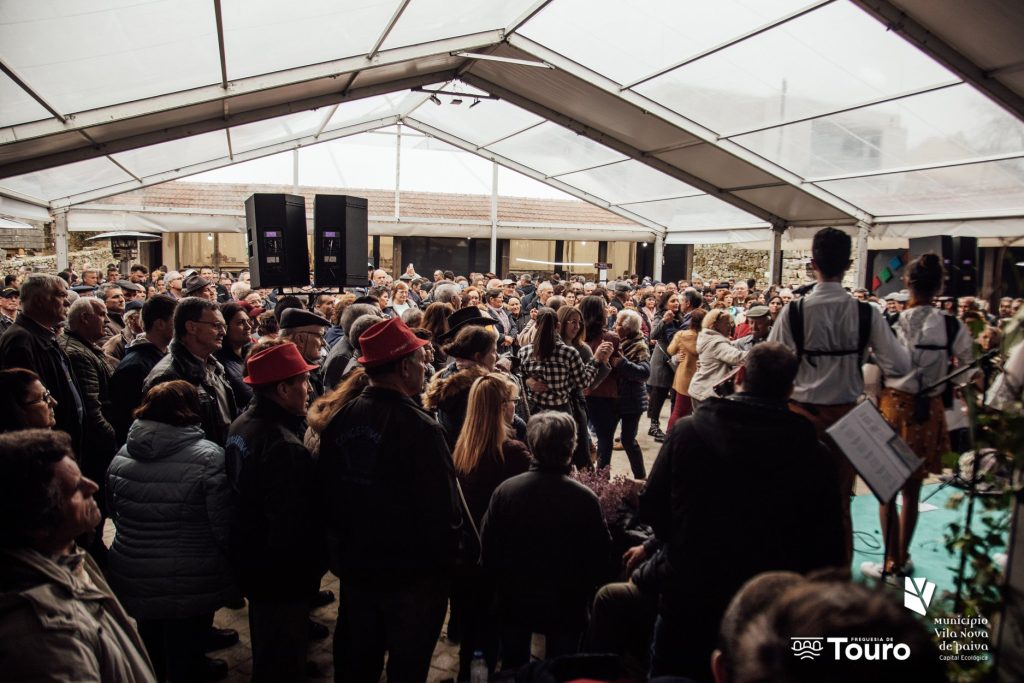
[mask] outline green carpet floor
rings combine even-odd
[[[959,563],[959,556],[949,554],[945,547],[944,537],[951,522],[962,523],[966,515],[967,503],[966,499],[958,510],[946,509],[946,503],[950,497],[963,491],[950,485],[932,496],[926,503],[938,509],[921,512],[911,546],[910,553],[915,567],[913,576],[926,578],[936,584],[936,598],[946,591],[954,592],[953,578]],[[877,499],[871,494],[853,497],[851,510],[854,533],[854,558],[852,570],[854,579],[861,579],[860,564],[865,561],[881,562],[883,554],[883,541],[881,533]],[[972,526],[977,533],[985,529],[980,519],[985,507],[980,500],[976,504]],[[938,488],[940,484],[924,485],[921,496],[922,500]]]

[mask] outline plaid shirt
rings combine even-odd
[[[587,388],[593,380],[598,370],[597,360],[585,364],[576,349],[564,344],[558,337],[552,354],[547,360],[539,360],[533,356],[533,344],[528,344],[520,349],[521,371],[524,379],[529,378],[544,382],[548,388],[546,392],[537,394],[527,389],[531,405],[541,408],[562,408],[567,405],[573,392]]]

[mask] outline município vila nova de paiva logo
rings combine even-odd
[[[831,637],[809,636],[791,638],[791,650],[794,656],[803,660],[813,660],[830,653],[836,661],[870,661],[907,660],[912,652],[907,644],[894,642],[894,638],[882,637]],[[980,660],[988,658],[989,646],[989,622],[985,617],[936,617],[933,622],[942,661]],[[925,578],[906,577],[904,584],[904,606],[922,616],[926,616],[937,586]]]

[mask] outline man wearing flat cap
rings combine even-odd
[[[0,293],[0,336],[13,324],[16,317],[20,303],[19,290],[13,287],[6,287]]]
[[[419,339],[398,317],[374,324],[360,336],[361,362],[369,379],[369,386],[340,410],[322,434],[316,479],[320,509],[328,529],[328,547],[332,572],[342,580],[333,656],[346,672],[338,680],[379,681],[386,649],[388,681],[421,681],[427,678],[434,647],[444,621],[461,520],[453,465],[442,427],[412,399],[422,390],[425,340]]]
[[[310,597],[316,594],[326,563],[323,545],[323,528],[314,506],[314,460],[298,436],[304,421],[309,396],[308,377],[317,367],[306,362],[294,343],[281,341],[247,358],[248,375],[242,380],[254,388],[253,403],[231,424],[225,453],[227,468],[236,496],[236,512],[229,536],[229,559],[240,588],[249,601],[249,619],[253,660],[253,679],[263,681],[296,681],[305,679]]]
[[[307,362],[319,368],[325,355],[324,335],[331,322],[315,313],[299,308],[289,308],[282,313],[280,320],[280,338],[293,342]],[[311,402],[325,393],[324,383],[320,372],[312,372],[310,376],[312,391],[310,397]]]
[[[743,335],[738,335],[734,345],[744,351],[749,351],[753,346],[766,340],[771,328],[771,320],[769,308],[763,305],[752,306],[745,314],[745,323],[748,327],[747,333]]]

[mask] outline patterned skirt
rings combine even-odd
[[[922,423],[914,420],[915,398],[913,394],[885,387],[880,395],[879,410],[895,431],[908,445],[914,453],[925,461],[923,467],[915,474],[922,478],[927,472],[938,473],[942,472],[942,455],[950,450],[950,442],[945,420],[945,411],[941,396],[930,397],[928,405],[928,417]]]

